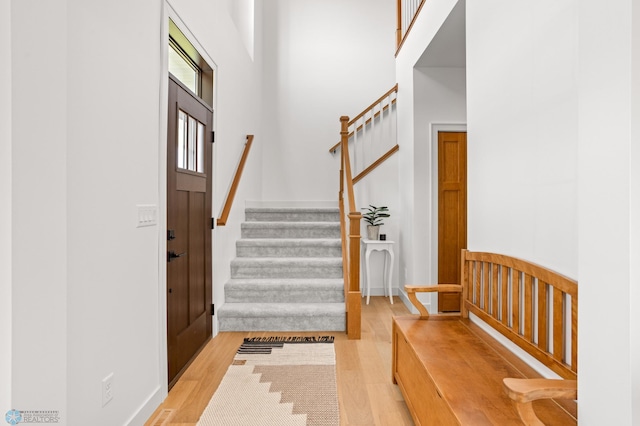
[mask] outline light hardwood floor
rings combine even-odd
[[[261,333],[228,332],[220,333],[207,344],[169,393],[168,397],[144,425],[147,426],[194,426],[222,379],[244,337],[274,335],[335,335],[336,366],[341,426],[362,426],[385,425],[393,426],[414,425],[398,387],[391,382],[391,319],[393,315],[404,315],[410,312],[396,296],[393,306],[386,297],[371,297],[370,305],[362,304],[362,340],[348,340],[344,333],[291,333],[275,332]]]

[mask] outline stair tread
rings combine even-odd
[[[241,263],[246,264],[256,263],[265,264],[284,264],[289,263],[302,264],[306,263],[313,264],[324,264],[329,265],[342,264],[342,257],[237,257],[230,262],[233,264]]]
[[[236,241],[237,257],[231,260],[231,277],[225,285],[227,300],[217,311],[220,330],[226,331],[267,330],[344,330],[345,320],[344,283],[342,269],[342,242],[340,236],[340,209],[333,207],[272,207],[245,208],[246,221],[241,224],[242,237]]]
[[[285,317],[298,316],[305,317],[319,315],[317,314],[341,316],[345,314],[345,306],[344,302],[315,303],[263,303],[241,302],[230,302],[222,305],[218,310],[218,314],[227,317]]]
[[[278,228],[282,227],[293,228],[298,228],[314,226],[321,227],[340,227],[340,221],[300,221],[296,222],[290,221],[252,221],[250,222],[244,222],[240,225],[243,227],[271,227]]]
[[[236,241],[240,245],[258,245],[262,246],[271,244],[276,245],[285,245],[289,244],[294,245],[328,245],[332,246],[341,244],[341,238],[243,238]]]
[[[318,284],[343,284],[343,278],[232,278],[227,281],[227,283],[242,284],[268,284],[272,283],[293,284],[307,285]]]
[[[265,212],[301,212],[308,213],[306,212],[314,213],[319,212],[324,213],[328,212],[333,213],[339,213],[339,208],[335,207],[250,207],[252,208],[247,207],[244,211],[248,213]]]

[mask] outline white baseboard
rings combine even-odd
[[[158,385],[146,400],[125,424],[129,426],[139,426],[144,425],[147,420],[151,417],[154,412],[164,400],[166,396],[166,389],[164,389],[164,396],[162,387]]]

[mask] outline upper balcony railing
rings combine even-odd
[[[426,0],[397,0],[397,19],[396,42],[397,49],[396,54],[400,49],[410,30],[425,1]]]

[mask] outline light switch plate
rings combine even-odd
[[[138,204],[137,207],[137,227],[142,227],[153,226],[157,225],[157,206],[149,204]]]

